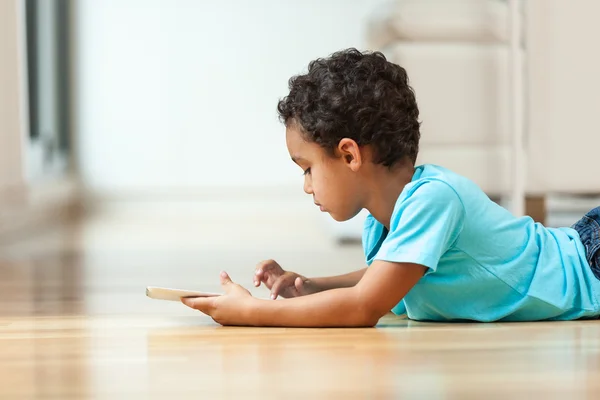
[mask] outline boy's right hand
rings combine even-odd
[[[281,266],[273,260],[266,260],[257,265],[254,278],[254,286],[259,287],[262,281],[271,291],[271,299],[275,299],[279,296],[286,298],[296,297],[314,293],[317,291],[312,282],[308,279],[296,273],[283,270]]]

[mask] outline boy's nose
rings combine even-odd
[[[312,186],[307,179],[304,183],[304,188],[303,188],[306,194],[313,194]]]

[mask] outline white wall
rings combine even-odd
[[[597,119],[600,114],[600,54],[598,42],[600,31],[598,20],[600,13],[600,2],[596,0],[581,0],[570,2],[559,0],[528,0],[527,4],[527,38],[529,71],[527,77],[529,85],[528,126],[530,167],[532,179],[539,181],[545,190],[551,192],[594,194],[600,193],[600,179],[598,175],[598,149],[600,145],[600,124]]]
[[[309,60],[346,47],[363,47],[367,16],[386,0],[259,0],[250,2],[239,0],[208,1],[188,0],[83,0],[78,3],[78,92],[78,157],[83,180],[92,190],[106,192],[141,189],[192,188],[222,186],[259,186],[296,185],[301,192],[301,171],[290,161],[285,147],[284,130],[277,118],[276,105],[279,98],[286,94],[288,77],[304,70]]]

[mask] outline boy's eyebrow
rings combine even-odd
[[[294,163],[298,164],[299,161],[307,161],[304,158],[296,156],[292,156],[291,158]]]

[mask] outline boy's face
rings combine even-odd
[[[286,141],[289,153],[293,161],[304,170],[304,191],[313,196],[314,203],[324,212],[328,212],[336,221],[344,221],[350,219],[359,213],[363,207],[359,170],[361,163],[360,150],[354,141],[347,139],[343,139],[335,156],[330,155],[316,143],[306,141],[297,127],[292,124],[286,128]]]

